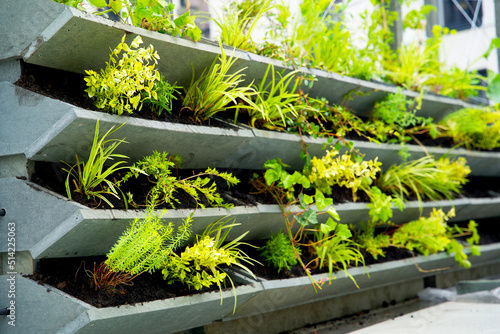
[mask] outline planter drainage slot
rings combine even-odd
[[[0,217],[2,217],[6,215],[6,210],[2,208],[1,210],[0,208]]]
[[[6,316],[10,315],[10,310],[7,308],[3,308],[1,309],[0,310],[0,316]]]

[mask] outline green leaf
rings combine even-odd
[[[331,206],[331,207],[328,208],[327,212],[331,217],[337,221],[340,221],[340,217],[338,213],[335,208]]]
[[[302,196],[304,197],[303,198],[306,204],[312,204],[314,201],[314,197],[312,196],[310,196],[306,194]]]
[[[343,224],[338,224],[337,227],[336,231],[336,235],[342,238],[343,239],[348,239],[352,237],[352,234],[347,225]]]
[[[305,227],[309,225],[313,225],[318,224],[316,212],[312,210],[308,210],[300,216],[296,216],[296,221],[304,227]]]
[[[321,212],[327,207],[333,204],[333,199],[331,198],[325,198],[324,194],[320,191],[321,190],[316,189],[315,200],[316,198],[316,203],[315,203],[319,211],[320,212]]]
[[[494,72],[489,70],[488,73],[488,88],[486,94],[487,97],[491,100],[495,102],[500,102],[500,74],[498,74]]]
[[[194,41],[199,41],[201,38],[201,33],[202,33],[201,29],[196,26],[193,28],[187,29],[186,31],[186,35]]]
[[[266,180],[267,185],[271,185],[274,182],[280,180],[281,176],[281,166],[276,166],[275,169],[269,169],[265,172],[264,176]]]
[[[470,250],[472,255],[475,256],[480,256],[481,254],[480,250],[480,246],[476,245],[472,245],[474,246],[470,246]]]
[[[108,5],[105,0],[89,0],[89,3],[94,6],[97,7],[107,7]]]
[[[491,52],[495,49],[500,48],[500,38],[497,37],[493,39],[492,40],[488,49],[486,53],[484,54],[483,55],[484,58],[488,58]]]

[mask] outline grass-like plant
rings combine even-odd
[[[280,232],[275,235],[273,234],[269,239],[264,246],[260,248],[261,254],[269,265],[273,265],[274,267],[278,269],[278,273],[285,268],[290,270],[292,266],[297,264],[296,253],[300,253],[300,251],[297,247],[293,245],[287,235],[281,232]]]
[[[317,256],[316,262],[320,268],[328,266],[329,273],[329,277],[333,277],[333,270],[343,270],[345,275],[351,278],[355,285],[358,286],[354,278],[349,274],[347,270],[351,265],[351,260],[356,266],[359,264],[365,265],[364,258],[357,245],[351,238],[352,234],[347,225],[337,223],[331,218],[324,224],[320,224],[314,232],[314,240],[313,247]]]
[[[217,25],[221,31],[219,38],[220,41],[225,44],[237,48],[253,52],[257,51],[255,44],[252,40],[252,34],[259,21],[265,13],[275,7],[271,5],[271,0],[267,0],[263,1],[250,3],[248,2],[246,6],[230,6],[224,10],[222,16],[212,19]]]
[[[144,98],[144,102],[149,105],[152,110],[157,112],[159,117],[164,110],[171,114],[172,108],[172,102],[177,99],[176,94],[180,94],[179,93],[178,89],[182,88],[180,86],[172,85],[161,75],[160,80],[156,81],[155,82],[153,90],[151,92],[152,97],[149,97],[147,93],[142,93]]]
[[[219,172],[213,168],[209,168],[204,172],[183,179],[179,179],[172,175],[172,169],[180,167],[182,160],[181,156],[175,155],[169,156],[167,152],[161,152],[154,151],[152,155],[144,157],[143,159],[133,164],[129,172],[125,174],[120,183],[125,182],[132,177],[138,178],[140,174],[147,175],[151,183],[154,184],[148,195],[148,202],[153,201],[157,206],[163,202],[170,204],[175,208],[175,204],[180,202],[174,195],[178,190],[182,190],[192,197],[200,207],[205,208],[204,204],[200,202],[200,193],[205,196],[210,205],[220,207],[231,208],[234,204],[224,202],[217,190],[217,186],[208,176],[216,176],[225,180],[229,186],[238,184],[239,180],[230,173],[224,172]]]
[[[297,93],[298,79],[295,75],[298,71],[292,71],[285,75],[274,71],[274,66],[270,63],[261,81],[258,86],[254,85],[254,88],[257,92],[255,104],[255,109],[250,108],[248,111],[250,118],[251,126],[255,128],[258,123],[263,127],[273,129],[277,128],[276,123],[280,123],[279,126],[283,127],[287,125],[287,120],[297,116],[296,108],[303,108],[299,103],[300,95]],[[271,77],[268,82],[269,71],[271,71]],[[276,73],[280,77],[277,82]],[[289,87],[293,80],[293,86]]]
[[[87,196],[88,199],[103,201],[112,207],[111,202],[104,196],[108,194],[119,198],[118,193],[118,189],[113,181],[109,179],[110,175],[124,169],[130,168],[122,165],[126,162],[122,160],[116,162],[107,168],[105,165],[115,158],[126,159],[129,157],[114,152],[118,145],[126,141],[123,139],[109,139],[108,137],[123,126],[124,123],[116,128],[112,127],[102,136],[99,135],[99,120],[97,120],[93,142],[87,161],[80,161],[76,154],[76,164],[72,165],[63,161],[70,169],[62,169],[68,173],[65,183],[68,198],[72,199],[71,181],[75,188],[73,191]]]
[[[469,149],[474,149],[491,150],[500,147],[500,114],[497,109],[489,108],[478,109],[466,108],[454,112],[448,115],[438,123],[444,127],[444,131],[440,135],[448,136],[452,138],[455,144],[459,145],[463,145]]]
[[[132,279],[145,272],[151,273],[158,269],[162,268],[166,258],[188,240],[191,234],[191,216],[185,219],[184,223],[175,231],[172,222],[165,226],[161,221],[162,215],[155,214],[152,205],[147,211],[143,219],[136,218],[113,246],[107,255],[107,259],[95,270],[93,275],[96,288],[104,288],[129,283]]]
[[[223,217],[207,227],[201,235],[197,236],[193,246],[187,246],[181,254],[172,253],[165,259],[162,271],[164,278],[170,284],[179,281],[191,288],[196,290],[200,290],[204,287],[210,287],[215,284],[222,292],[222,286],[226,278],[229,280],[233,288],[235,299],[235,304],[234,308],[236,308],[237,297],[233,282],[222,266],[236,266],[242,269],[248,273],[253,277],[255,277],[245,264],[259,263],[246,255],[243,251],[238,248],[244,245],[249,245],[240,241],[248,232],[243,234],[229,242],[225,243],[227,237],[232,228],[238,225],[232,220]]]
[[[248,105],[245,107],[256,108],[254,103],[250,97],[256,94],[252,88],[247,86],[237,86],[243,82],[243,74],[241,73],[245,68],[239,70],[233,73],[228,72],[237,59],[231,55],[228,59],[224,50],[221,44],[221,55],[215,59],[208,71],[204,70],[201,76],[195,82],[193,72],[193,80],[187,90],[183,102],[183,110],[188,110],[192,112],[194,120],[199,121],[205,121],[219,112],[235,108],[237,112],[240,107],[238,100],[240,99]]]
[[[462,185],[467,182],[467,176],[470,172],[470,168],[467,166],[465,158],[460,157],[453,161],[445,157],[436,160],[431,156],[426,155],[422,158],[397,165],[390,166],[388,170],[379,177],[377,181],[377,186],[384,191],[391,193],[402,198],[414,195],[421,201],[424,197],[433,200],[439,200],[445,198],[452,199],[456,193],[460,193]]]
[[[137,36],[130,45],[126,44],[124,35],[121,41],[115,49],[111,52],[109,61],[106,63],[106,67],[102,69],[100,74],[92,70],[85,71],[88,75],[84,79],[88,88],[85,90],[90,98],[94,99],[94,104],[100,109],[120,115],[124,113],[131,113],[142,108],[144,100],[152,98],[157,99],[157,95],[155,89],[155,83],[161,79],[159,73],[155,68],[159,57],[152,45],[145,48],[138,47],[143,43],[141,36]]]

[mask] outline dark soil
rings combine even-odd
[[[96,307],[107,307],[123,305],[129,305],[151,301],[190,295],[212,291],[218,291],[218,287],[208,288],[204,288],[199,291],[189,289],[181,283],[177,283],[170,285],[164,280],[160,271],[150,274],[145,273],[133,279],[133,284],[127,285],[123,284],[119,285],[114,288],[96,288],[93,279],[89,276],[93,272],[94,266],[98,267],[101,262],[105,260],[105,257],[87,257],[83,258],[49,259],[40,260],[36,272],[32,275],[26,276],[42,284],[48,284],[81,300]],[[226,285],[230,288],[231,284],[228,282]],[[241,284],[233,282],[237,286]]]
[[[241,181],[238,185],[234,186],[228,187],[226,181],[216,176],[209,176],[217,185],[218,192],[224,200],[225,203],[231,203],[237,206],[242,206],[257,205],[257,199],[253,196],[249,194],[251,187],[247,182],[253,172],[244,170],[238,170],[236,175]],[[31,181],[38,184],[63,196],[67,196],[65,185],[66,177],[67,173],[61,168],[69,168],[63,164],[59,163],[35,162],[35,172],[32,176]],[[133,177],[123,184],[121,188],[123,193],[131,192],[136,203],[141,207],[146,207],[146,198],[148,193],[154,185],[146,176],[140,175],[137,179]],[[175,193],[175,197],[180,201],[174,205],[176,209],[188,209],[197,207],[196,201],[189,195],[180,189]],[[72,192],[72,199],[82,204],[92,208],[103,209],[110,209],[109,205],[103,201],[99,202],[87,199],[86,196]],[[203,170],[179,170],[175,172],[171,175],[185,178],[205,171]],[[125,207],[123,200],[110,195],[104,196],[112,203],[114,209],[124,209]],[[200,204],[210,207],[210,205],[203,194],[199,194],[200,200]],[[173,209],[172,205],[164,203],[156,207],[160,209]],[[114,179],[119,180],[124,174],[114,175],[109,179]],[[220,172],[229,171],[219,169]]]
[[[84,75],[48,68],[26,63],[23,63],[23,72],[20,78],[15,84],[19,86],[40,94],[46,96],[66,102],[84,109],[104,112],[95,107],[84,91],[87,87],[83,79]],[[217,114],[217,119],[213,118],[204,123],[197,123],[191,118],[192,114],[188,111],[181,112],[183,95],[182,89],[177,89],[181,92],[177,96],[177,100],[173,101],[173,105],[172,114],[165,111],[159,115],[145,104],[141,110],[126,116],[185,124],[212,126],[237,129],[230,124],[234,121],[234,111],[221,112]],[[451,148],[455,146],[451,138],[444,137],[444,138],[433,139],[424,134],[416,136],[418,142],[413,140],[409,143],[417,145],[420,143],[427,146],[439,146],[447,148]],[[239,112],[238,121],[244,124],[249,124],[249,118],[243,107]],[[365,137],[357,135],[353,130],[344,138],[347,140],[353,140],[368,141]],[[492,151],[500,151],[499,148]],[[245,104],[240,100],[241,104]]]
[[[84,75],[80,74],[63,71],[26,63],[23,63],[23,71],[21,77],[15,84],[19,86],[42,95],[63,101],[84,109],[102,112],[105,112],[95,107],[91,99],[87,97],[85,90],[87,87],[84,79]],[[173,101],[172,112],[163,111],[159,116],[157,112],[150,109],[147,104],[144,104],[142,109],[126,116],[184,124],[212,126],[237,129],[226,122],[222,122],[215,119],[203,124],[197,123],[191,118],[189,111],[181,112],[182,104],[182,89],[178,89],[181,94],[176,95],[177,99]]]

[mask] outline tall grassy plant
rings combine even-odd
[[[114,207],[104,195],[108,194],[119,198],[117,188],[114,182],[108,179],[110,175],[124,169],[129,169],[129,167],[123,166],[124,160],[118,161],[106,168],[105,164],[116,158],[125,159],[129,158],[124,155],[113,153],[120,143],[125,142],[125,139],[108,139],[109,136],[122,127],[125,123],[116,128],[112,127],[103,135],[99,137],[99,120],[97,120],[92,147],[87,161],[80,161],[76,154],[76,165],[71,165],[63,161],[70,169],[62,169],[68,173],[65,183],[68,198],[72,199],[72,193],[70,183],[71,179],[75,187],[74,192],[80,193],[87,196],[87,199],[98,199],[103,201],[112,207]]]
[[[238,99],[240,99],[250,106],[250,108],[256,108],[251,97],[257,93],[250,87],[246,86],[238,87],[244,81],[242,72],[245,68],[239,70],[230,74],[229,71],[232,65],[236,62],[237,58],[233,58],[234,52],[228,59],[221,43],[221,54],[212,64],[208,71],[203,71],[202,75],[194,82],[194,70],[193,73],[193,80],[190,86],[186,91],[186,95],[183,101],[183,110],[191,110],[194,114],[193,116],[196,121],[205,121],[219,112],[231,109],[239,109]]]
[[[264,4],[258,2],[242,9],[232,6],[225,10],[222,16],[213,20],[221,30],[221,33],[219,38],[220,42],[233,47],[253,52],[257,51],[251,36],[257,25],[257,23],[264,14],[276,6],[271,6],[271,0],[267,0]]]
[[[294,75],[299,71],[294,71],[290,72],[284,76],[280,73],[274,71],[274,66],[270,63],[261,81],[258,86],[254,85],[254,89],[258,92],[255,103],[257,108],[248,110],[252,127],[256,127],[257,122],[263,127],[272,129],[277,127],[275,124],[279,122],[281,126],[286,126],[286,121],[291,115],[295,117],[297,116],[296,105],[299,103],[300,96],[297,92],[298,80]],[[267,80],[270,70],[272,75],[269,81]],[[297,106],[301,108],[307,106]],[[293,86],[289,86],[293,82]],[[279,80],[276,79],[278,75]]]
[[[450,159],[442,157],[436,161],[432,156],[425,156],[419,159],[403,163],[399,165],[392,165],[386,172],[381,175],[377,181],[377,186],[384,191],[395,194],[396,196],[407,197],[414,195],[421,201],[424,197],[434,201],[445,198],[452,199],[455,193],[460,193],[462,185],[467,182],[467,176],[470,172],[465,159],[461,157],[454,161],[450,161]]]

